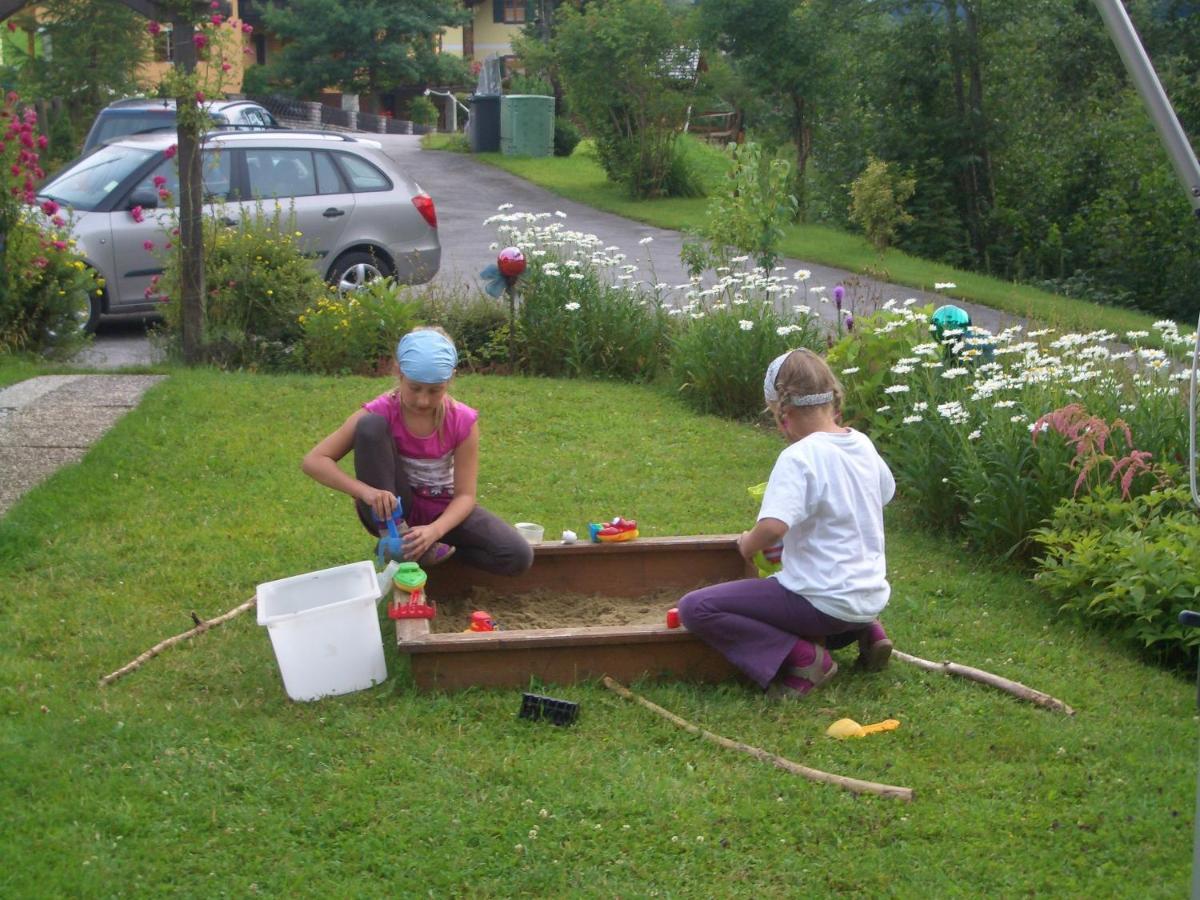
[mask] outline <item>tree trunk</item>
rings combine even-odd
[[[181,323],[183,356],[186,363],[192,365],[202,362],[204,343],[204,293],[205,289],[202,220],[202,173],[199,129],[184,123],[195,122],[196,97],[180,95],[177,99],[177,156],[179,168],[179,230]],[[185,74],[194,71],[196,63],[195,47],[192,42],[193,26],[184,19],[176,19],[173,24],[172,40],[176,65],[182,66]]]

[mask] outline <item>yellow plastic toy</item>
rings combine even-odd
[[[780,571],[782,566],[777,553],[773,552],[771,560],[760,550],[752,559],[760,577],[767,577]],[[768,483],[764,482],[748,488],[748,493],[757,500],[762,501]],[[775,552],[778,548],[771,548]]]
[[[869,725],[864,726],[849,718],[844,718],[836,721],[829,726],[826,731],[826,735],[842,740],[849,738],[861,738],[873,733],[895,730],[900,726],[900,721],[893,719],[889,719]]]

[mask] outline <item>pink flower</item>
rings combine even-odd
[[[55,240],[51,243],[57,250],[61,251],[65,251],[68,249],[68,245],[65,241],[61,240]]]
[[[143,242],[143,248],[147,251],[153,251],[155,246],[154,241],[147,240]]]
[[[165,201],[169,200],[171,193],[168,189],[164,188],[160,188],[157,193],[160,200]]]
[[[157,175],[153,177],[153,183],[156,188],[161,187],[166,184],[167,180],[165,176]]]
[[[139,205],[133,207],[129,212],[131,217],[135,222],[141,224],[144,220],[144,209]]]
[[[55,215],[51,220],[53,225],[57,227],[61,228],[66,226],[66,221],[60,216]]]
[[[147,32],[152,36],[158,36],[162,31],[162,27],[159,22],[152,20],[146,25]]]
[[[32,148],[34,145],[34,141],[31,133],[27,131],[23,131],[20,136],[21,145],[27,148]]]
[[[52,200],[47,200],[42,203],[41,208],[44,214],[52,217],[56,215],[60,209],[59,204]]]
[[[212,25],[216,26],[220,26],[224,20],[224,18],[220,13],[215,13],[210,16],[210,21]]]
[[[6,24],[9,31],[14,33],[18,27],[16,22],[10,19]]]
[[[167,250],[171,250],[173,247],[173,243],[169,241],[164,244],[164,249]]]
[[[38,148],[43,150],[48,147],[48,139],[46,135],[39,135],[37,140],[37,144]]]
[[[222,72],[226,72],[230,71],[232,67],[230,63],[226,62],[222,62],[221,66]]]
[[[242,23],[241,27],[241,31],[245,34],[251,34],[253,31],[253,26],[247,23]]]
[[[218,10],[220,8],[220,4],[219,0],[211,0],[210,4],[210,8],[214,10]]]
[[[10,171],[13,176],[19,176],[21,171],[20,165],[14,164],[10,166]]]
[[[205,96],[203,92],[197,91],[195,94],[195,98],[198,104],[203,104],[205,101]]]
[[[197,33],[192,36],[192,41],[198,51],[204,49],[208,42],[208,37],[202,33]]]
[[[177,151],[177,144],[172,144],[165,149],[164,153],[165,159],[171,159],[176,155]]]
[[[9,91],[6,96],[6,100],[9,105],[15,105],[19,99],[19,95],[14,91]]]

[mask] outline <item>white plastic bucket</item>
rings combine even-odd
[[[380,627],[376,611],[379,583],[371,561],[363,561],[260,584],[257,588],[257,622],[268,629],[286,692],[292,700],[307,701],[364,689],[386,680],[387,673]]]

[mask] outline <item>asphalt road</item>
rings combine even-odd
[[[479,272],[496,258],[489,245],[497,240],[496,227],[482,224],[503,204],[511,203],[516,211],[566,213],[565,225],[570,229],[597,235],[607,245],[617,245],[640,270],[636,277],[647,277],[652,265],[655,280],[674,285],[688,281],[678,256],[684,239],[680,233],[642,224],[567,200],[465,154],[421,150],[417,135],[366,135],[382,144],[384,151],[414,177],[435,202],[443,251],[441,270],[433,283],[450,288],[477,284]],[[795,259],[783,259],[780,263],[789,273],[801,268],[812,272],[809,287],[844,284],[857,309],[869,308],[893,297],[898,301],[914,296],[921,304],[953,302],[969,311],[974,323],[995,332],[1016,320],[1012,317],[949,297],[866,279],[847,271]],[[146,337],[146,324],[154,319],[138,316],[103,321],[92,346],[77,357],[78,364],[107,369],[155,362],[155,353]],[[832,316],[832,306],[809,302],[813,309]],[[638,243],[647,236],[654,240],[646,245]]]

